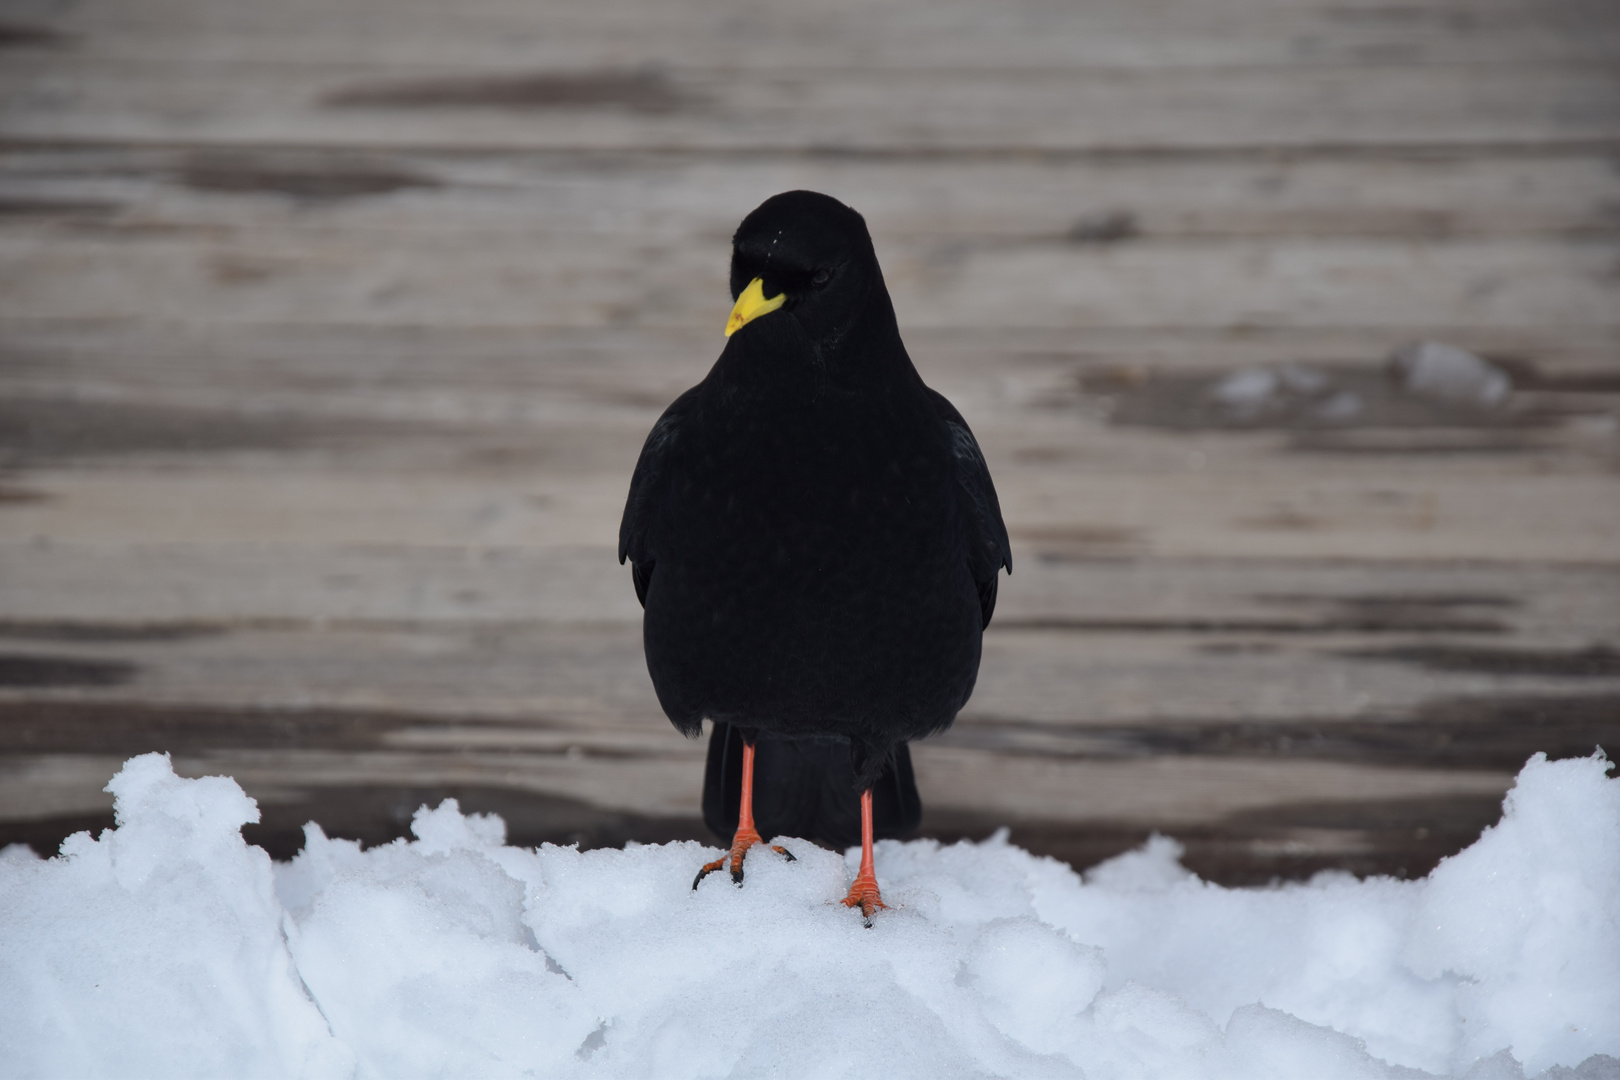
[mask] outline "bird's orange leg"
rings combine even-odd
[[[755,748],[751,742],[744,741],[738,825],[729,854],[702,867],[694,879],[693,886],[694,891],[706,875],[723,868],[729,858],[731,876],[735,884],[741,885],[743,878],[743,864],[749,847],[764,842],[755,827],[752,811],[753,777]],[[772,845],[772,850],[784,856],[790,861],[796,861],[795,857],[785,848],[779,845]]]
[[[861,797],[862,837],[862,857],[859,871],[843,904],[852,907],[859,906],[868,927],[872,926],[871,919],[875,911],[888,907],[882,901],[875,875],[873,855],[873,802],[871,789],[866,789]]]

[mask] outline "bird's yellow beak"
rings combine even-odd
[[[760,316],[775,310],[782,306],[786,299],[785,292],[769,299],[764,298],[763,278],[755,277],[741,293],[729,316],[725,330],[725,336],[729,337],[747,323]]]

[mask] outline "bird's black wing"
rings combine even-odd
[[[655,526],[658,504],[669,459],[680,436],[682,422],[694,402],[698,386],[679,396],[666,410],[649,433],[634,471],[620,528],[619,545],[619,562],[630,560],[633,580],[638,599],[644,607],[655,564],[649,535]]]
[[[969,567],[979,592],[983,628],[990,624],[996,602],[998,574],[1004,566],[1010,574],[1012,563],[1009,540],[988,466],[970,429],[961,415],[944,396],[930,389],[929,393],[938,413],[948,426],[955,463],[958,494],[968,533]]]

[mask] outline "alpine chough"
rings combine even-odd
[[[948,400],[924,384],[907,353],[863,217],[828,195],[796,190],[770,198],[745,218],[733,238],[727,343],[705,379],[673,402],[651,430],[634,471],[620,532],[620,561],[628,559],[644,615],[644,649],[658,701],[678,730],[696,738],[706,717],[713,722],[704,797],[705,818],[716,833],[733,835],[729,856],[703,867],[694,883],[726,864],[740,885],[746,852],[764,836],[798,836],[838,844],[862,841],[862,865],[845,901],[867,917],[883,906],[873,870],[873,836],[914,829],[921,809],[905,743],[948,727],[973,690],[1001,567],[1011,571],[1009,542],[988,468],[968,425]]]

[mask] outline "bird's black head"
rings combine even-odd
[[[818,348],[832,349],[857,323],[875,317],[892,326],[893,314],[864,219],[857,212],[830,196],[808,191],[790,191],[769,198],[744,219],[734,236],[730,281],[732,296],[739,301],[727,329],[728,336],[757,318],[782,318],[769,313],[779,310],[795,319]]]

